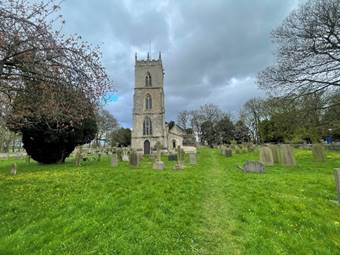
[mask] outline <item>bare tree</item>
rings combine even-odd
[[[179,112],[177,116],[177,124],[184,129],[187,129],[189,127],[190,123],[191,115],[189,111],[184,110],[184,111]]]
[[[42,86],[48,86],[47,91],[58,93],[59,88],[62,92],[67,88],[75,93],[81,94],[80,100],[74,106],[87,108],[87,102],[95,105],[107,90],[113,89],[104,68],[101,63],[101,56],[98,48],[93,48],[87,43],[81,40],[81,37],[76,35],[70,36],[66,36],[62,33],[62,29],[64,22],[62,16],[58,12],[60,7],[55,0],[42,1],[40,2],[25,0],[0,0],[0,94],[4,95],[8,98],[7,103],[13,103],[15,96],[20,92],[30,92],[37,93],[31,86],[37,86],[39,91]],[[84,110],[82,116],[87,115]],[[53,111],[53,105],[49,108]],[[27,91],[27,86],[31,87]],[[87,100],[82,100],[84,96]]]
[[[278,91],[299,96],[313,93],[325,90],[331,91],[340,88],[340,0],[309,0],[294,11],[286,18],[282,25],[272,32],[272,36],[277,46],[277,50],[276,55],[277,59],[276,63],[258,74],[258,83],[261,88]]]
[[[263,116],[262,105],[263,107],[263,101],[260,99],[256,98],[252,98],[245,103],[241,111],[241,119],[245,124],[248,128],[251,134],[252,138],[256,143],[260,143],[261,141],[260,135],[259,128],[260,123]]]

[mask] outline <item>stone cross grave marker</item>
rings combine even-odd
[[[153,169],[158,170],[163,170],[164,168],[164,162],[162,162],[161,157],[161,150],[162,146],[158,141],[155,146],[157,155],[156,156],[155,160],[153,164]]]

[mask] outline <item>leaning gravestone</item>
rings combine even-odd
[[[278,164],[279,162],[279,149],[278,145],[272,144],[271,143],[268,147],[270,148],[272,152],[273,158],[274,163]]]
[[[269,147],[265,146],[264,146],[260,148],[260,161],[265,165],[273,165],[274,163],[273,155],[271,149]]]
[[[12,174],[10,175],[16,175],[17,169],[16,163],[13,163],[11,169],[10,173]]]
[[[312,152],[314,160],[319,161],[324,161],[326,160],[326,156],[324,146],[321,144],[313,144],[312,147]]]
[[[184,156],[183,151],[179,145],[177,148],[177,160],[176,164],[174,168],[174,170],[180,170],[184,169],[184,165],[183,162]]]
[[[135,150],[132,150],[130,153],[129,158],[129,162],[130,166],[134,167],[138,167],[139,163],[139,160],[138,155]]]
[[[196,165],[197,163],[197,157],[196,153],[191,153],[189,154],[190,164]]]
[[[283,144],[279,146],[279,160],[282,165],[289,166],[295,166],[296,164],[295,156],[294,155],[293,148],[288,144]]]
[[[259,161],[253,161],[249,160],[245,162],[243,166],[243,171],[246,172],[250,172],[263,173],[265,168],[263,163]]]

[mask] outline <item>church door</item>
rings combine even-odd
[[[149,155],[150,153],[150,144],[149,140],[145,140],[144,145],[144,153],[145,155]]]

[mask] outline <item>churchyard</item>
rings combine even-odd
[[[265,164],[263,173],[248,173],[240,169],[246,161],[252,160],[258,162],[261,148],[247,150],[248,146],[238,146],[232,149],[222,148],[213,149],[202,147],[198,149],[196,161],[189,159],[194,156],[187,154],[181,155],[180,170],[175,156],[150,156],[138,157],[138,165],[131,161],[131,154],[128,160],[119,160],[124,155],[103,153],[99,158],[94,152],[77,166],[76,152],[62,164],[45,165],[14,158],[0,160],[0,254],[80,254],[121,254],[340,254],[340,207],[337,202],[336,187],[333,169],[340,165],[340,153],[328,150],[324,161],[313,158],[314,149],[293,149],[296,164],[287,167],[280,163]],[[164,169],[153,169],[155,162],[163,162]],[[15,162],[17,166],[17,175],[11,175],[11,167]]]

